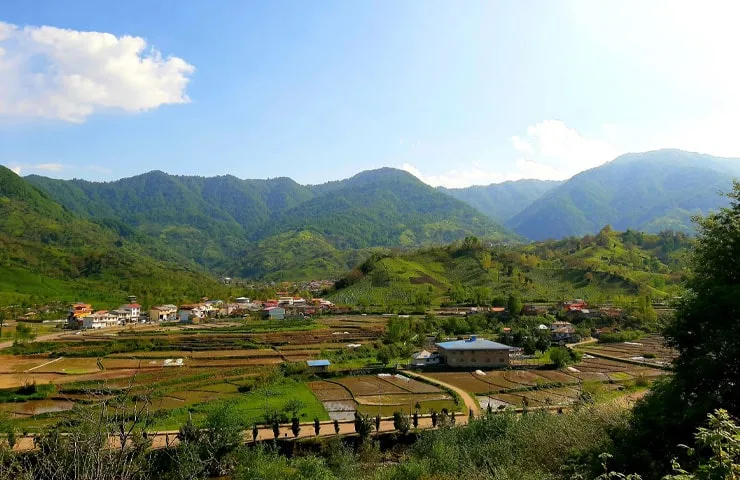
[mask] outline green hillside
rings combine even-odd
[[[727,204],[727,199],[719,194],[731,190],[733,176],[740,176],[740,159],[726,159],[676,150],[661,150],[651,152],[624,155],[602,166],[580,173],[561,185],[549,191],[507,222],[508,226],[525,237],[538,240],[596,233],[606,223],[619,230],[633,229],[655,233],[667,229],[688,233],[693,232],[692,216],[705,214]]]
[[[616,233],[607,227],[597,235],[528,245],[487,247],[480,242],[459,242],[446,247],[427,248],[403,254],[375,255],[345,275],[336,285],[336,289],[329,297],[336,303],[353,305],[382,307],[427,306],[449,304],[485,305],[502,304],[511,293],[518,294],[526,301],[551,302],[574,298],[584,298],[597,303],[632,300],[638,296],[648,295],[654,298],[670,298],[681,291],[683,259],[689,244],[689,238],[679,233],[652,235],[633,232]]]
[[[455,188],[447,189],[439,186],[440,190],[472,206],[495,221],[503,224],[528,206],[547,192],[563,183],[558,181],[548,181],[529,179],[514,181],[510,181],[484,186],[474,186],[463,188]]]
[[[130,231],[119,232],[108,226],[80,218],[54,201],[47,195],[4,167],[0,166],[0,303],[35,303],[47,300],[68,300],[83,299],[113,306],[130,294],[138,295],[142,301],[177,300],[183,297],[197,298],[207,293],[214,294],[223,291],[222,286],[191,262],[173,257],[171,253],[161,252],[163,258],[170,257],[170,261],[156,260],[149,253],[158,251],[156,246],[147,247],[145,239]]]
[[[31,175],[26,179],[46,192],[55,200],[74,213],[122,232],[135,232],[144,235],[136,239],[158,254],[168,251],[173,255],[190,259],[214,272],[244,277],[294,280],[337,276],[367,255],[366,251],[373,248],[447,243],[473,234],[492,240],[515,240],[519,238],[471,207],[424,184],[408,173],[392,168],[361,173],[349,179],[313,186],[302,186],[288,178],[261,180],[242,180],[232,176],[209,177],[173,176],[157,171],[108,183],[57,180]]]
[[[425,184],[409,173],[391,168],[377,170],[363,172],[349,179],[318,188],[322,193],[314,198],[278,216],[260,231],[258,236],[262,238],[272,234],[305,229],[321,234],[331,244],[341,249],[353,249],[377,246],[410,246],[434,243],[447,243],[472,234],[496,240],[516,240],[515,236],[473,208]]]

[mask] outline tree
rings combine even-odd
[[[384,365],[387,365],[390,361],[392,357],[390,351],[388,347],[384,346],[385,347],[382,347],[377,351],[376,356],[377,360]]]
[[[507,305],[507,309],[510,315],[515,316],[520,316],[523,306],[521,299],[515,294],[510,294],[508,300]]]
[[[677,306],[676,313],[664,332],[668,342],[679,354],[673,365],[673,375],[665,381],[658,382],[644,399],[635,405],[631,426],[616,437],[615,461],[623,463],[621,470],[642,472],[648,467],[651,475],[658,476],[667,472],[670,467],[667,460],[677,455],[676,444],[692,444],[693,434],[710,412],[723,407],[733,417],[740,415],[740,364],[740,341],[740,311],[737,299],[740,294],[740,182],[735,181],[732,192],[728,195],[731,205],[703,218],[696,218],[697,235],[690,261],[690,274],[686,282],[687,290]],[[655,439],[671,439],[660,443]]]
[[[283,411],[289,414],[293,417],[297,417],[300,411],[306,406],[305,402],[298,399],[290,399],[283,407]]]
[[[15,336],[15,344],[21,344],[31,342],[36,338],[36,334],[33,331],[31,327],[26,325],[22,323],[17,323],[16,327]]]
[[[295,438],[296,437],[297,438],[299,434],[301,429],[300,422],[299,418],[294,416],[291,421],[291,430]]]
[[[410,429],[410,423],[408,415],[398,411],[393,413],[393,417],[394,429],[400,432],[401,434],[406,435]]]
[[[280,426],[279,422],[277,418],[274,418],[272,422],[272,428],[274,436],[275,439],[279,438],[280,432]]]
[[[570,352],[567,348],[561,347],[552,347],[549,351],[550,360],[554,365],[557,369],[563,368],[573,363],[574,359]]]
[[[319,436],[320,432],[320,428],[321,426],[320,421],[318,417],[315,417],[314,420],[314,431],[316,436]]]
[[[373,425],[372,421],[369,416],[360,413],[356,411],[354,424],[356,433],[360,436],[361,441],[364,442],[368,439],[373,429]]]

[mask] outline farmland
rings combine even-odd
[[[451,411],[460,409],[451,396],[438,387],[417,381],[400,374],[381,374],[373,375],[351,376],[329,381],[311,382],[309,386],[316,396],[320,398],[332,419],[344,420],[352,418],[356,410],[366,414],[389,416],[395,411],[413,412],[418,404],[420,411],[426,413],[433,410],[440,411],[444,409]]]
[[[605,357],[608,357],[642,363],[649,365],[660,366],[668,365],[676,356],[676,352],[665,345],[663,338],[655,335],[650,335],[631,342],[589,344],[581,347],[584,352]]]
[[[4,350],[0,367],[0,384],[6,403],[0,403],[0,410],[10,416],[19,428],[30,431],[60,421],[68,410],[119,394],[131,399],[148,398],[154,411],[153,430],[175,430],[189,420],[200,421],[220,402],[232,403],[244,428],[277,414],[283,422],[295,415],[303,422],[353,419],[355,412],[388,417],[396,411],[428,413],[435,411],[466,411],[458,396],[446,388],[377,365],[376,352],[389,317],[363,316],[330,316],[312,321],[219,321],[198,325],[146,325],[80,333],[56,334],[53,339]],[[649,381],[662,373],[657,364],[626,362],[639,352],[656,360],[671,357],[657,338],[645,337],[639,344],[584,344],[584,357],[579,363],[560,370],[546,370],[539,364],[506,370],[491,370],[482,375],[469,371],[432,371],[423,375],[470,393],[482,407],[568,406],[581,397],[586,384],[604,394],[643,379]],[[305,369],[305,359],[330,358],[332,371],[318,379]]]

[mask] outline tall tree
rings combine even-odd
[[[730,206],[708,216],[696,219],[698,234],[691,260],[691,273],[687,284],[688,290],[679,304],[674,318],[666,329],[665,334],[669,345],[675,348],[679,354],[673,365],[674,374],[668,379],[658,383],[644,399],[636,405],[629,428],[616,437],[616,453],[625,470],[657,476],[667,472],[670,467],[669,460],[680,453],[679,444],[692,444],[693,433],[710,412],[721,407],[734,416],[740,415],[740,361],[740,304],[737,300],[740,296],[740,183],[734,182],[733,191],[728,194]]]

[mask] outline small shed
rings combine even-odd
[[[263,318],[267,319],[276,320],[283,320],[285,317],[285,309],[281,307],[274,306],[272,307],[268,307],[264,309],[262,314]]]
[[[307,364],[310,369],[315,372],[323,372],[327,371],[330,365],[330,361],[326,359],[322,359],[318,360],[307,360]]]

